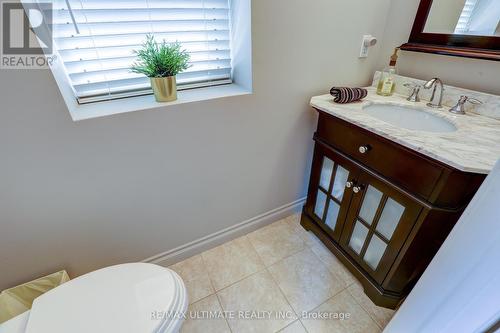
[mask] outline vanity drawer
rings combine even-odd
[[[330,145],[386,178],[398,186],[421,196],[426,199],[430,197],[443,171],[443,167],[424,156],[396,144],[391,141],[319,110],[319,118],[317,135],[321,140]],[[360,147],[368,147],[368,152],[360,153]]]

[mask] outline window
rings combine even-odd
[[[229,0],[53,0],[53,30],[55,47],[79,104],[151,93],[149,79],[139,74],[132,73],[129,68],[135,59],[134,50],[139,48],[147,35],[152,33],[157,41],[178,42],[191,54],[191,67],[185,72],[178,75],[178,90],[231,83],[230,15]]]
[[[460,34],[464,34],[468,32],[471,18],[475,7],[477,4],[477,0],[466,0],[461,14],[459,18],[459,20],[455,29],[455,33]]]
[[[457,34],[482,35],[487,36],[492,36],[499,35],[500,31],[500,24],[499,20],[500,10],[500,2],[497,0],[466,0],[454,32]]]

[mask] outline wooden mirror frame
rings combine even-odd
[[[409,41],[401,46],[402,50],[465,57],[500,61],[500,37],[450,34],[423,33],[432,5],[433,0],[421,0],[410,36]]]

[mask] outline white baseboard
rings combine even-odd
[[[186,244],[143,260],[143,262],[152,263],[164,266],[168,266],[174,264],[183,260],[229,241],[235,239],[292,214],[300,211],[305,202],[306,198],[302,198],[293,202],[289,203],[247,220]]]

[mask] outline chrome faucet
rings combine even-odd
[[[417,84],[411,83],[405,83],[404,86],[410,89],[410,94],[407,100],[413,102],[420,102],[419,94],[421,87],[422,86]]]
[[[435,108],[440,108],[442,107],[442,103],[444,91],[444,86],[442,81],[438,78],[433,78],[424,84],[424,89],[428,89],[433,88],[433,90],[431,98],[429,103],[427,103],[427,106]],[[437,88],[438,83],[440,88],[440,93],[439,100],[437,104],[434,101]]]
[[[468,103],[475,104],[482,104],[484,103],[478,100],[477,99],[462,95],[456,105],[449,110],[451,112],[457,114],[465,114],[465,103],[470,102]]]

